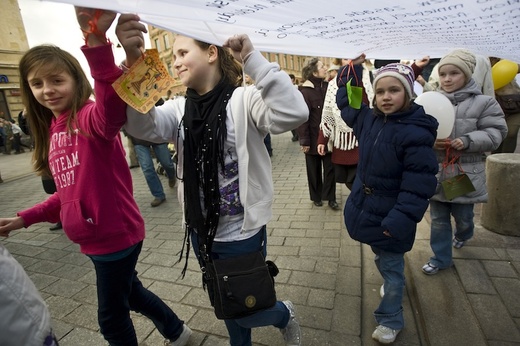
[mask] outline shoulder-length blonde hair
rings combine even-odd
[[[48,160],[48,154],[50,142],[49,128],[53,115],[52,111],[39,103],[34,96],[31,90],[28,78],[29,73],[35,71],[38,75],[43,76],[64,72],[69,74],[75,82],[75,91],[67,121],[67,128],[70,133],[74,132],[74,128],[77,118],[77,112],[89,98],[93,94],[93,90],[78,60],[69,53],[53,45],[39,45],[28,50],[20,60],[19,67],[22,100],[27,112],[27,119],[34,142],[35,149],[32,156],[34,170],[40,175],[46,174],[50,175]]]

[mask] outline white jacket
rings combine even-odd
[[[0,242],[0,344],[3,346],[42,346],[46,337],[50,334],[51,328],[51,317],[46,304],[40,295],[37,289],[20,264],[14,259],[6,248]]]
[[[301,93],[293,85],[287,73],[281,71],[278,64],[268,62],[258,51],[254,51],[247,60],[243,70],[255,81],[255,85],[236,88],[227,107],[227,122],[232,121],[235,129],[235,142],[239,167],[239,187],[240,199],[244,207],[243,231],[254,230],[268,223],[272,216],[273,185],[271,161],[265,148],[263,140],[267,133],[279,134],[298,127],[308,119],[308,108]],[[183,178],[183,128],[179,125],[184,115],[186,98],[179,97],[168,101],[161,106],[153,109],[145,116],[131,107],[127,108],[127,123],[124,128],[132,136],[154,142],[168,141],[175,144],[178,155],[177,175]],[[183,183],[178,188],[179,203],[184,207]]]

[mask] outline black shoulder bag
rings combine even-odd
[[[203,277],[203,283],[207,288],[209,297],[217,319],[234,319],[244,317],[254,313],[274,306],[277,300],[274,285],[274,277],[278,273],[278,269],[272,260],[266,262],[262,252],[258,251],[224,259],[214,259],[206,253],[207,247],[199,243]]]

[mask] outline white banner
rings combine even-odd
[[[454,48],[466,48],[478,54],[501,57],[520,63],[520,0],[399,0],[346,1],[333,0],[133,0],[62,0],[58,2],[139,14],[143,22],[214,44],[221,44],[230,36],[240,33],[247,33],[259,51],[326,57],[355,57],[364,52],[368,58],[389,59],[413,59],[428,55],[439,58]]]

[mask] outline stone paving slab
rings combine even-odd
[[[370,337],[375,324],[372,313],[379,303],[379,290],[382,280],[375,267],[371,249],[350,239],[344,228],[342,212],[314,206],[308,196],[304,158],[297,143],[290,142],[290,133],[271,137],[275,154],[272,159],[275,184],[275,199],[272,222],[268,225],[268,258],[275,260],[281,271],[276,280],[278,297],[294,301],[303,332],[303,346],[377,345]],[[455,266],[432,277],[424,275],[420,269],[432,253],[429,247],[429,217],[428,212],[420,224],[414,249],[406,255],[406,292],[403,304],[407,324],[395,343],[401,345],[511,345],[520,343],[520,307],[518,297],[520,290],[520,239],[496,234],[483,229],[477,222],[476,236],[465,247],[454,252]],[[61,231],[49,232],[51,224],[43,223],[15,233],[7,239],[1,240],[24,267],[48,303],[56,332],[63,346],[106,346],[96,322],[97,303],[93,265]],[[163,181],[167,195],[167,202],[156,208],[150,208],[151,197],[140,169],[133,169],[134,195],[146,222],[147,235],[137,267],[144,285],[154,291],[186,321],[195,332],[187,345],[208,346],[229,345],[224,323],[215,318],[201,285],[199,268],[192,254],[185,279],[179,277],[184,262],[177,263],[184,235],[175,189],[169,189],[165,177]],[[9,216],[48,197],[43,190],[40,179],[30,172],[30,152],[20,155],[0,156],[0,170],[5,181],[0,187],[0,210],[3,216]],[[140,345],[161,345],[163,339],[148,319],[132,312]],[[273,326],[253,330],[254,346],[283,346],[281,334]],[[343,205],[348,195],[346,187],[337,184],[338,204]]]

